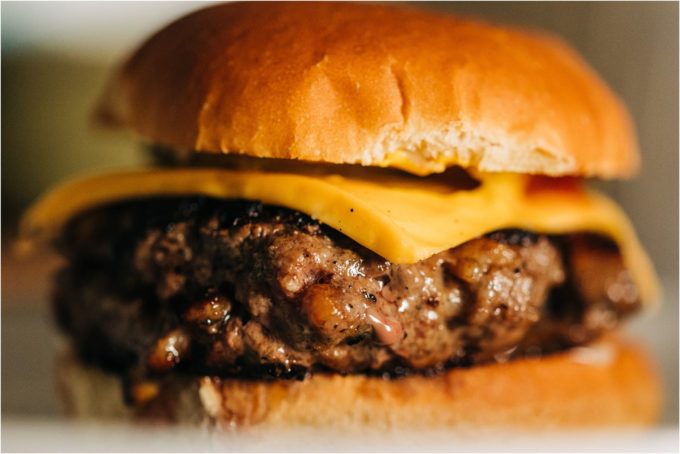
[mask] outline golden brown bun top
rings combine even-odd
[[[639,160],[632,123],[623,105],[586,63],[560,40],[550,36],[470,20],[381,5],[341,3],[238,3],[217,5],[186,16],[157,33],[137,51],[114,78],[99,112],[110,121],[128,125],[146,141],[184,152],[236,153],[260,157],[397,167],[419,174],[437,173],[454,164],[481,170],[546,174],[597,176],[605,178],[630,176],[637,168]]]

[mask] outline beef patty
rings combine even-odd
[[[83,358],[102,367],[129,375],[154,376],[172,371],[230,376],[297,376],[311,370],[330,370],[342,373],[371,372],[398,374],[414,370],[429,370],[490,360],[504,361],[516,355],[544,353],[586,342],[615,326],[619,320],[639,307],[638,296],[614,244],[596,236],[585,234],[550,237],[517,230],[504,230],[485,235],[416,263],[405,265],[393,264],[332,229],[294,211],[243,201],[224,201],[194,197],[131,201],[92,210],[71,221],[58,246],[69,262],[58,274],[55,298],[58,319]]]

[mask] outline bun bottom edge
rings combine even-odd
[[[79,418],[152,422],[162,421],[219,428],[247,427],[270,428],[311,427],[334,429],[382,429],[501,428],[506,427],[536,429],[611,427],[622,426],[649,426],[657,420],[661,405],[660,381],[646,351],[635,344],[617,337],[610,337],[594,344],[539,358],[518,359],[501,364],[491,364],[451,370],[433,377],[415,376],[393,379],[359,375],[317,374],[300,381],[283,380],[261,381],[175,376],[164,380],[157,396],[145,405],[135,407],[125,406],[121,381],[118,377],[84,365],[70,351],[63,354],[57,365],[57,383],[67,414]]]

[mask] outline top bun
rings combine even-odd
[[[131,57],[114,78],[98,111],[108,120],[129,126],[147,141],[182,152],[232,153],[261,157],[400,168],[421,175],[438,172],[455,165],[493,172],[508,171],[534,174],[595,176],[606,178],[630,176],[637,169],[639,159],[631,120],[622,103],[576,53],[555,37],[464,19],[380,5],[341,3],[237,3],[214,6],[186,16],[155,34]]]

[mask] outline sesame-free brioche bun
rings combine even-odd
[[[644,351],[628,343],[610,339],[588,347],[581,347],[545,357],[455,369],[434,377],[414,376],[392,380],[362,375],[316,374],[302,380],[253,381],[174,375],[164,384],[158,397],[143,407],[135,410],[123,404],[120,379],[95,369],[85,367],[72,356],[66,356],[59,366],[59,381],[64,399],[71,414],[78,417],[127,418],[156,421],[160,419],[190,424],[207,423],[225,427],[248,426],[275,428],[311,426],[339,429],[375,428],[382,429],[425,429],[459,427],[522,427],[536,429],[617,426],[648,426],[656,420],[660,406],[660,388],[657,375]]]
[[[577,175],[607,178],[630,176],[637,168],[639,159],[631,121],[622,103],[589,66],[563,42],[549,35],[392,6],[343,3],[254,3],[219,4],[181,18],[150,38],[122,67],[107,89],[98,113],[112,124],[125,124],[148,142],[181,152],[230,153],[262,157],[401,168],[419,175],[440,172],[453,164],[493,172],[505,171],[552,175]]]

